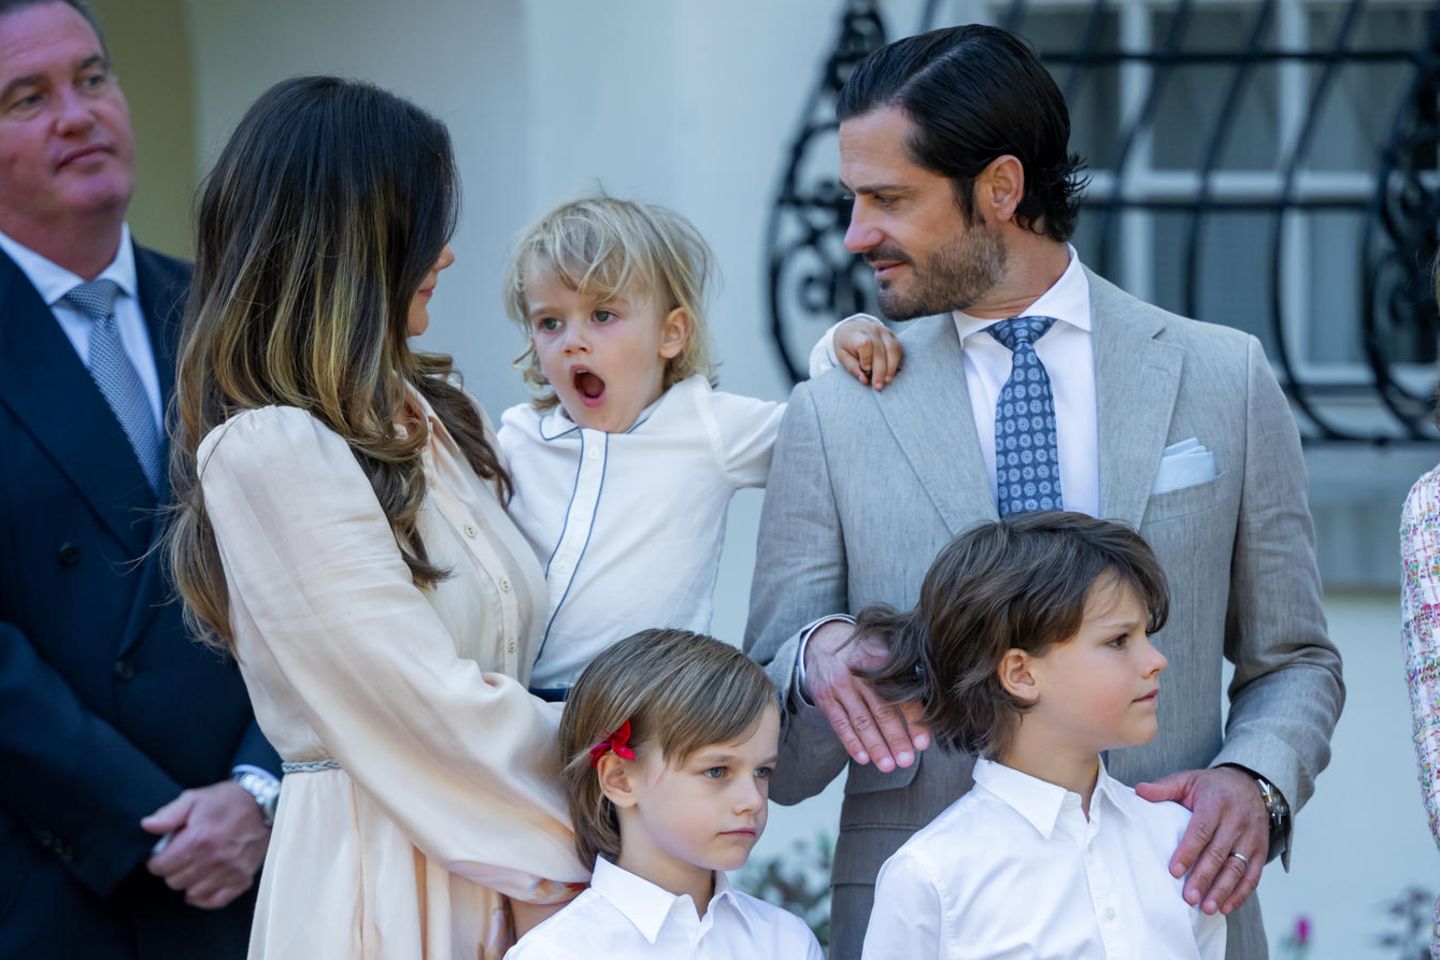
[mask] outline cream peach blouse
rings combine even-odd
[[[239,414],[211,432],[198,448],[201,486],[226,576],[237,657],[261,727],[286,762],[333,761],[317,771],[287,773],[261,882],[250,947],[251,960],[494,958],[508,947],[502,897],[549,903],[572,895],[563,884],[588,879],[573,850],[555,746],[558,711],[527,694],[526,681],[547,598],[541,570],[489,484],[480,481],[427,403],[411,391],[431,430],[424,458],[427,493],[418,522],[431,561],[452,573],[432,589],[416,588],[369,482],[343,439],[298,407],[268,407]]]

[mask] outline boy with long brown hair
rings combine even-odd
[[[879,692],[892,702],[919,700],[938,746],[975,753],[974,787],[902,846],[881,869],[864,949],[864,958],[1114,957],[1223,958],[1226,921],[1187,905],[1167,863],[1189,820],[1189,812],[1175,803],[1151,804],[1105,773],[1104,751],[1150,742],[1158,730],[1160,676],[1168,662],[1149,638],[1164,625],[1170,603],[1164,573],[1144,540],[1128,527],[1071,512],[1026,513],[972,529],[944,548],[926,575],[917,607],[903,614],[876,607],[862,611],[858,624],[889,639],[890,659],[869,675]]]

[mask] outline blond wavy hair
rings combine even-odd
[[[635,750],[659,749],[664,760],[679,765],[701,748],[740,740],[759,724],[767,707],[779,708],[777,689],[760,666],[735,647],[713,638],[680,629],[649,629],[633,635],[608,648],[591,662],[569,694],[560,725],[562,776],[575,833],[576,849],[582,863],[592,868],[599,854],[613,860],[619,857],[621,840],[617,811],[604,794],[590,757],[590,748],[629,721],[631,728],[630,746]]]
[[[411,104],[368,84],[331,77],[304,77],[281,82],[262,95],[244,116],[207,179],[198,210],[197,256],[182,333],[171,419],[171,481],[176,501],[163,548],[188,621],[199,637],[220,647],[232,644],[227,584],[198,478],[197,447],[209,432],[237,413],[275,404],[303,409],[345,440],[374,490],[416,585],[430,587],[448,574],[431,563],[416,522],[427,491],[421,457],[429,429],[405,401],[407,384],[418,390],[434,408],[476,472],[508,496],[509,480],[488,440],[479,410],[459,386],[450,357],[413,352],[407,343],[410,303],[453,231],[458,200],[453,155],[444,125]]]
[[[520,235],[505,273],[504,286],[507,314],[530,336],[526,281],[543,270],[572,290],[601,301],[622,297],[651,296],[659,301],[664,314],[681,307],[693,318],[690,334],[679,355],[666,361],[661,388],[666,389],[697,373],[714,382],[705,309],[708,283],[713,272],[713,254],[691,222],[668,208],[600,195],[579,199],[556,208]],[[515,363],[529,384],[541,391],[531,402],[540,410],[552,409],[560,402],[543,373],[532,340]]]

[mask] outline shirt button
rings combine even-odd
[[[466,524],[464,528],[464,532],[467,537],[473,539],[477,537],[478,531],[472,524]]]
[[[60,545],[57,551],[57,561],[63,566],[69,567],[74,565],[80,560],[80,550],[74,543],[67,542]]]
[[[1093,853],[1095,849],[1095,844],[1093,840],[1092,840],[1087,843],[1086,849],[1088,853]]]
[[[600,448],[591,448],[587,454],[588,458],[592,460],[600,458],[601,453]]]
[[[120,679],[127,681],[132,679],[135,675],[135,671],[132,665],[128,662],[122,659],[115,662],[113,669],[115,676]]]
[[[1106,909],[1104,916],[1106,920],[1114,920],[1116,916],[1116,911],[1112,906]]]
[[[511,592],[511,584],[508,578],[502,578],[499,585],[502,592],[507,593]]]
[[[513,655],[516,651],[516,643],[513,639],[507,642],[507,652]]]

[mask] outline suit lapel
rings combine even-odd
[[[169,401],[173,395],[180,320],[187,284],[185,275],[167,267],[165,261],[152,252],[136,246],[134,250],[136,263],[138,294],[153,354],[160,390],[164,423],[169,424]],[[158,499],[164,503],[170,497],[168,468],[164,473]],[[167,429],[164,433],[164,449],[168,466],[169,436]]]
[[[149,337],[166,414],[164,422],[169,423],[169,404],[173,394],[180,317],[187,288],[187,278],[182,269],[152,252],[135,246],[138,294]],[[162,567],[162,559],[158,551],[151,551],[145,558],[134,603],[127,621],[117,655],[123,657],[145,632],[162,606],[171,601]],[[170,500],[168,468],[163,473],[159,499],[162,504]],[[168,466],[169,436],[166,430],[164,448]]]
[[[871,394],[911,466],[953,537],[982,520],[997,520],[997,510],[976,432],[964,372],[959,339],[952,319],[948,316],[925,319],[914,337],[906,337],[904,370],[881,394]]]
[[[0,397],[74,485],[105,526],[134,557],[148,547],[154,499],[129,442],[114,415],[47,306],[27,278],[9,258],[0,253]]]
[[[1088,270],[1091,296],[1099,445],[1100,516],[1119,520],[1139,528],[1167,439],[1181,374],[1183,349],[1157,338],[1165,326],[1161,311],[1141,303]]]

